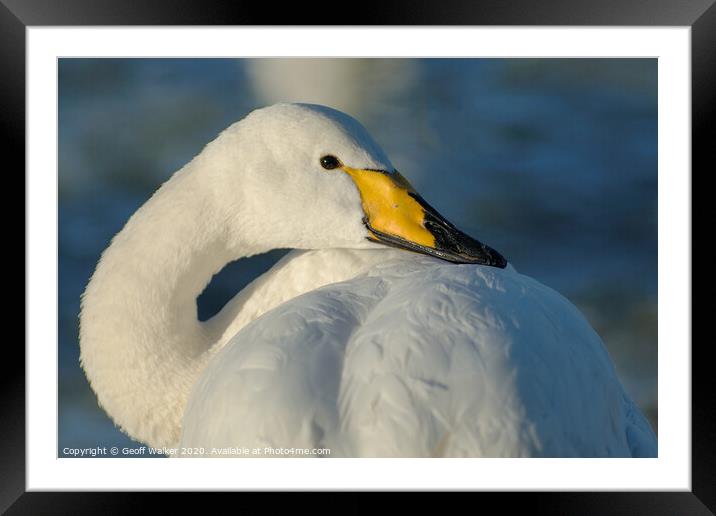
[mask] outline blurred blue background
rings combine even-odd
[[[59,59],[59,457],[64,447],[135,446],[134,442],[117,430],[99,407],[79,365],[78,328],[79,298],[101,253],[130,216],[169,176],[193,157],[223,129],[257,107],[281,101],[305,101],[333,106],[359,119],[389,155],[393,163],[438,210],[459,227],[501,251],[518,270],[556,289],[579,307],[605,341],[624,386],[657,427],[657,59]],[[277,251],[228,265],[198,299],[200,319],[206,319],[253,278],[269,268],[285,252]]]

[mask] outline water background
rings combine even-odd
[[[167,179],[226,127],[254,108],[280,101],[303,101],[330,105],[359,119],[423,196],[457,226],[501,251],[520,271],[561,292],[581,309],[606,343],[624,386],[657,428],[657,59],[69,59],[59,60],[59,457],[65,447],[138,446],[115,428],[98,404],[79,365],[78,328],[79,298],[102,251],[134,211]],[[233,263],[220,273],[198,300],[200,318],[206,319],[252,279],[270,267],[283,254],[283,250]]]

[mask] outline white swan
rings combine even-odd
[[[155,447],[186,447],[194,454],[216,456],[247,448],[271,456],[275,450],[330,450],[330,456],[656,456],[656,439],[647,421],[624,392],[602,342],[575,307],[556,292],[516,272],[499,253],[458,231],[416,194],[358,122],[341,113],[321,106],[282,104],[255,111],[226,130],[160,188],[149,201],[133,215],[102,256],[82,298],[80,339],[82,364],[99,401],[120,428],[134,438]],[[196,299],[215,273],[230,261],[276,248],[298,248],[241,292],[205,324],[197,320]]]

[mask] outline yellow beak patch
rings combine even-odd
[[[350,176],[358,188],[361,198],[362,206],[371,227],[380,232],[399,237],[410,242],[430,248],[435,248],[435,237],[424,227],[425,212],[422,206],[409,194],[416,191],[403,176],[396,172],[388,173],[381,171],[362,169],[354,169],[343,165],[342,169]]]

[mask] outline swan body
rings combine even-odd
[[[433,258],[396,251],[317,250],[289,255],[254,293],[259,298],[283,280],[281,272],[290,264],[293,273],[308,272],[327,257],[332,264],[353,261],[364,271],[344,282],[332,283],[289,300],[249,323],[218,353],[199,378],[189,399],[179,448],[212,457],[218,450],[243,446],[260,449],[258,455],[272,455],[277,449],[293,447],[304,450],[331,449],[331,456],[403,456],[407,457],[652,456],[656,452],[650,426],[624,393],[600,339],[572,304],[553,290],[514,270],[451,264]],[[359,263],[356,255],[369,255]]]
[[[458,231],[420,197],[358,123],[346,115],[321,106],[285,104],[257,110],[229,128],[165,184],[132,217],[103,254],[83,296],[80,329],[81,362],[100,403],[122,430],[151,446],[191,450],[191,455],[224,456],[223,449],[256,449],[251,456],[271,455],[275,449],[330,450],[330,456],[499,456],[656,456],[656,439],[646,419],[625,394],[601,340],[577,309],[558,293],[517,272],[498,252]],[[275,248],[296,248],[236,296],[212,320],[198,322],[195,299],[226,262]]]

